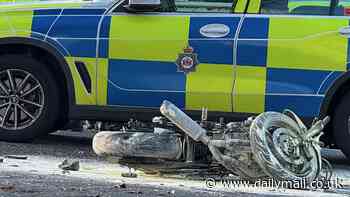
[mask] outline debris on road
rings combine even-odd
[[[0,191],[5,192],[11,192],[15,191],[15,187],[12,185],[0,185]]]
[[[113,187],[116,188],[120,188],[125,189],[126,188],[126,184],[124,183],[119,183],[121,184],[117,184]]]
[[[129,168],[129,171],[126,173],[121,173],[121,176],[127,178],[137,178],[138,176],[136,173],[134,168]]]
[[[66,159],[58,166],[61,169],[69,171],[79,171],[80,165],[79,161],[75,160],[76,161],[70,161]]]
[[[137,178],[138,175],[136,173],[130,172],[126,172],[128,173],[122,173],[121,175],[122,177],[131,178]]]
[[[172,190],[168,192],[168,194],[175,195],[175,190]]]
[[[7,155],[4,157],[10,159],[14,159],[25,160],[29,158],[27,156],[17,155]]]
[[[203,174],[192,176],[184,177],[160,173],[159,175],[148,176],[137,169],[138,178],[127,178],[121,177],[121,173],[130,171],[123,165],[117,165],[117,158],[108,158],[104,159],[96,158],[90,149],[91,143],[87,140],[80,140],[89,134],[68,133],[67,132],[49,136],[34,144],[29,144],[0,142],[0,146],[3,154],[0,158],[4,158],[4,163],[0,164],[0,187],[3,185],[14,185],[16,189],[12,192],[4,193],[0,189],[0,196],[48,196],[52,197],[71,196],[95,196],[99,194],[103,196],[136,197],[138,194],[129,194],[128,191],[141,191],[144,193],[138,197],[156,196],[157,197],[172,197],[199,196],[204,197],[227,196],[257,196],[261,195],[270,196],[277,196],[281,195],[292,196],[317,196],[321,195],[329,197],[335,197],[349,195],[350,175],[350,168],[344,155],[338,150],[323,149],[323,154],[334,166],[334,172],[335,176],[344,187],[335,191],[323,190],[314,191],[305,189],[299,190],[280,188],[269,188],[247,189],[251,185],[247,186],[243,185],[236,189],[225,188],[219,181],[217,187],[210,189],[206,186],[204,179],[207,177],[218,179],[211,175]],[[62,174],[63,170],[57,167],[66,159],[71,160],[78,160],[82,162],[80,166],[79,172],[71,171],[65,171],[66,174]],[[4,155],[24,155],[28,156],[28,160],[5,159]],[[82,150],[86,153],[82,156],[75,154],[72,156],[66,154]],[[223,177],[222,180],[231,180],[231,177]],[[20,165],[18,168],[9,166],[14,164]],[[171,190],[175,190],[175,194],[171,195]]]
[[[3,163],[4,159],[2,158],[0,158],[0,163]]]
[[[70,174],[70,171],[66,170],[63,170],[62,173],[63,175],[68,174]]]

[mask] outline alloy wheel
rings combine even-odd
[[[33,75],[26,71],[19,69],[6,69],[0,72],[0,128],[11,130],[17,130],[24,129],[32,125],[40,116],[44,107],[44,92],[42,86],[38,80]]]

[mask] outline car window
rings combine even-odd
[[[331,0],[261,0],[261,10],[260,12],[264,14],[277,14],[298,15],[330,15]]]
[[[85,5],[110,5],[116,1],[114,0],[29,0],[0,0],[0,5],[7,4],[25,4],[40,3],[44,2],[45,3],[49,2],[56,3],[60,3],[62,2],[67,3],[65,2],[74,3],[79,3],[83,2],[85,7]]]
[[[233,11],[233,3],[236,3],[231,0],[162,0],[163,8],[162,10],[167,12],[169,11],[182,12],[199,13],[197,12],[204,13],[232,13]]]
[[[160,9],[156,10],[158,12],[176,12],[197,13],[233,13],[234,9],[234,8],[239,0],[161,0],[161,5]],[[124,6],[128,4],[129,0],[124,0],[118,7],[113,10],[113,12],[125,12]]]
[[[350,7],[350,0],[339,0],[337,5],[341,7]]]
[[[338,0],[336,3],[334,11],[334,15],[343,16],[350,16],[350,0]]]

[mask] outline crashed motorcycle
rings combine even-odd
[[[323,128],[330,120],[329,116],[321,120],[314,120],[309,130],[293,111],[286,110],[282,113],[276,112],[265,112],[244,121],[224,123],[224,118],[217,122],[207,121],[208,114],[207,109],[202,109],[202,117],[200,121],[194,121],[182,111],[169,101],[164,101],[160,108],[162,117],[154,117],[150,126],[136,123],[132,126],[124,127],[119,131],[103,131],[96,134],[93,139],[93,149],[97,155],[112,156],[120,158],[119,162],[125,165],[148,172],[169,172],[173,171],[196,172],[202,170],[234,174],[244,179],[253,180],[270,177],[281,180],[299,180],[312,181],[319,177],[322,169],[322,160],[320,152],[320,138]]]

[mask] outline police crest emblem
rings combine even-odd
[[[196,67],[199,63],[197,58],[197,54],[192,52],[194,51],[192,47],[186,47],[184,50],[184,52],[179,54],[177,59],[176,62],[178,72],[183,72],[186,74],[190,72],[192,72],[196,70]]]

